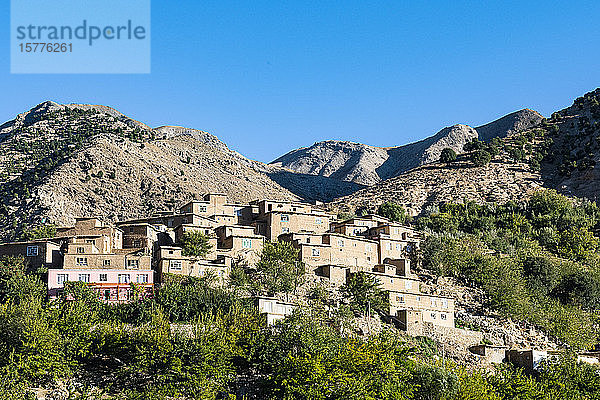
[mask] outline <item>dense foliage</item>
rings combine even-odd
[[[583,200],[575,202],[550,190],[536,192],[528,202],[479,205],[469,202],[462,204],[444,204],[418,220],[418,226],[433,233],[423,245],[423,264],[443,275],[455,276],[468,283],[483,286],[489,297],[489,306],[514,319],[530,321],[549,331],[552,335],[576,348],[586,348],[598,342],[598,310],[600,306],[600,256],[598,252],[598,240],[593,233],[598,227],[600,211],[595,203]]]
[[[130,304],[108,305],[100,303],[86,285],[74,281],[67,289],[70,300],[64,298],[48,304],[44,296],[44,285],[37,277],[25,274],[23,265],[14,259],[5,263],[0,271],[1,291],[0,318],[0,399],[34,399],[29,388],[61,386],[74,399],[319,399],[554,399],[560,398],[591,399],[600,397],[600,376],[594,367],[578,364],[569,356],[547,361],[536,378],[505,366],[496,372],[470,372],[447,361],[434,361],[428,341],[410,339],[389,329],[365,339],[340,328],[339,317],[318,307],[299,309],[293,316],[271,327],[242,299],[225,290],[210,287],[206,281],[187,278],[173,278],[157,291],[153,299],[139,299]]]
[[[198,258],[203,258],[212,250],[213,246],[209,241],[209,237],[201,232],[197,231],[191,231],[183,234],[180,240],[180,244],[182,248],[182,252],[184,256],[188,256]]]

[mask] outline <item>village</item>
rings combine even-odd
[[[83,282],[96,291],[99,300],[108,303],[124,303],[132,300],[134,290],[141,291],[143,296],[152,296],[154,285],[160,285],[168,274],[196,277],[215,277],[215,285],[227,285],[233,262],[252,267],[260,258],[265,242],[289,242],[298,250],[298,262],[305,266],[307,278],[340,288],[354,273],[364,273],[374,278],[389,297],[389,309],[384,319],[409,335],[454,340],[469,347],[470,352],[489,362],[509,361],[530,370],[551,353],[529,349],[510,349],[506,346],[485,344],[481,333],[455,327],[455,299],[424,290],[424,284],[411,269],[411,256],[419,250],[422,234],[414,229],[373,214],[341,220],[316,205],[306,203],[260,200],[244,204],[231,204],[225,194],[211,193],[183,205],[175,212],[166,212],[144,218],[107,224],[97,217],[77,218],[73,227],[57,227],[55,237],[0,244],[0,256],[22,256],[30,268],[47,268],[47,287],[49,300],[59,299],[67,282]],[[258,297],[254,298],[260,313],[265,314],[269,325],[290,315],[298,304],[273,297]],[[210,249],[204,257],[185,256],[181,242],[187,232],[200,232],[208,238]],[[598,353],[579,356],[584,361],[598,364]]]

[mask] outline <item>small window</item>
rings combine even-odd
[[[344,247],[344,241],[340,239],[338,239],[338,246],[340,247]]]
[[[199,205],[199,212],[202,213],[206,213],[207,211],[207,207],[205,205],[201,205],[200,207]]]
[[[127,267],[135,268],[139,267],[139,260],[127,260]]]
[[[107,282],[107,274],[99,274],[99,281],[102,282]]]
[[[448,301],[447,299],[443,299],[442,302],[442,307],[444,308],[448,308]]]
[[[86,266],[88,265],[88,261],[87,257],[77,257],[76,262],[77,265]]]
[[[38,246],[28,246],[26,252],[27,250],[27,256],[31,257],[38,256],[39,250]]]
[[[86,239],[85,242],[87,244],[93,244],[95,243],[93,239]],[[117,236],[118,238],[118,235]]]
[[[174,254],[174,251],[173,250],[169,250],[168,253],[169,254]]]
[[[175,270],[182,270],[182,264],[181,260],[171,260],[170,263],[170,269]]]
[[[138,274],[137,277],[137,283],[148,283],[148,275],[146,274]]]
[[[321,256],[320,255],[320,249],[316,248],[313,248],[312,251],[312,256],[315,257]]]
[[[386,243],[386,250],[391,250],[391,243],[387,242],[389,243]]]
[[[446,320],[447,319],[447,315],[443,313],[440,315],[440,317],[442,320]]]
[[[436,314],[435,313],[431,313],[430,315],[432,319],[436,319]]]
[[[125,283],[125,284],[130,282],[130,275],[128,274],[118,274],[118,283],[123,284],[121,283]]]
[[[289,215],[285,214],[281,215],[281,221],[284,222],[288,222],[289,220]]]
[[[77,247],[77,253],[80,254],[84,254],[85,252],[85,248],[83,247]]]
[[[132,233],[134,232],[134,227],[129,227],[129,232]]]
[[[289,228],[287,227],[282,227],[282,233],[289,233]]]
[[[413,285],[412,287],[412,281],[408,280],[405,283],[406,290],[407,289],[412,289]]]
[[[405,296],[397,296],[396,298],[397,302],[402,303],[404,303],[405,302],[404,297]]]
[[[68,274],[58,274],[57,277],[57,284],[60,285],[64,285],[64,283],[69,281],[68,277],[69,278]]]
[[[248,249],[252,248],[252,240],[248,238],[243,238],[242,241],[242,248],[244,248]]]
[[[315,220],[316,224],[321,225],[323,222],[321,217],[316,217]]]
[[[168,219],[167,224],[168,227],[173,227],[174,221],[172,218],[170,219]]]
[[[431,306],[435,306],[434,307],[438,304],[437,303],[435,298],[431,298]]]
[[[80,274],[78,275],[78,279],[80,282],[84,282],[89,283],[90,281],[90,274]]]
[[[401,251],[401,244],[397,243],[396,245],[396,249],[397,251]]]
[[[183,218],[182,220],[182,224],[187,224],[188,220],[187,218]]]

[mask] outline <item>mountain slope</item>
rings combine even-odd
[[[2,196],[0,207],[0,228],[5,237],[25,225],[46,222],[63,224],[73,222],[73,217],[97,215],[110,219],[135,217],[163,210],[172,210],[177,204],[210,191],[226,192],[233,201],[247,201],[265,197],[276,199],[299,199],[272,179],[264,172],[273,168],[246,159],[206,132],[170,127],[152,129],[107,107],[99,106],[61,105],[51,102],[46,102],[0,126],[0,181]]]
[[[443,148],[450,147],[460,154],[465,143],[474,138],[489,140],[494,137],[502,137],[534,126],[540,122],[543,117],[535,111],[525,109],[508,115],[475,129],[468,126],[459,124],[445,128],[434,135],[421,141],[398,147],[383,148],[342,141],[323,141],[306,148],[296,149],[274,160],[271,164],[304,174],[319,175],[369,186],[398,175],[416,167],[437,161]]]
[[[511,131],[500,142],[499,153],[490,164],[476,168],[466,155],[459,156],[459,161],[449,164],[437,163],[416,168],[373,186],[336,200],[329,205],[333,210],[352,212],[362,208],[374,211],[379,204],[389,201],[404,205],[413,214],[417,214],[427,207],[450,201],[474,200],[480,203],[491,202],[520,201],[537,188],[544,187],[556,190],[564,194],[597,200],[600,192],[600,170],[596,167],[600,162],[600,88],[575,100],[572,106],[553,113],[550,120],[543,120],[528,129]],[[486,125],[483,131],[492,130],[492,126]]]

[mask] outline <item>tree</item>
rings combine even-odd
[[[56,226],[52,224],[44,225],[29,229],[23,231],[21,238],[27,241],[36,240],[36,239],[53,238],[56,234]]]
[[[405,223],[409,217],[406,212],[406,210],[401,206],[397,204],[390,202],[385,202],[379,206],[377,213],[379,215],[394,221],[401,223]]]
[[[198,231],[185,232],[180,241],[180,244],[183,250],[182,254],[185,256],[189,256],[199,258],[203,258],[209,253],[213,246],[209,241],[209,237]]]
[[[292,243],[286,242],[268,242],[264,245],[260,260],[256,265],[256,272],[254,273],[252,285],[255,292],[264,292],[269,296],[273,296],[278,293],[285,293],[286,295],[296,290],[303,280],[305,272],[305,267],[303,263],[298,260],[299,250],[294,247]]]
[[[488,151],[481,149],[479,149],[472,153],[471,157],[471,161],[476,165],[474,166],[484,166],[488,164],[491,160],[492,156],[491,155]]]
[[[388,293],[380,288],[380,283],[376,278],[363,272],[357,272],[348,278],[346,283],[342,286],[340,290],[344,297],[350,301],[351,308],[357,312],[366,313],[368,305],[375,310],[387,314],[389,311],[389,300]]]
[[[444,148],[441,153],[440,158],[440,162],[446,163],[450,163],[456,160],[457,158],[456,152],[453,149],[449,148]]]
[[[578,271],[564,277],[558,285],[552,292],[553,297],[558,298],[563,304],[578,305],[583,308],[590,309],[594,309],[600,306],[600,283],[588,273],[583,271]]]

